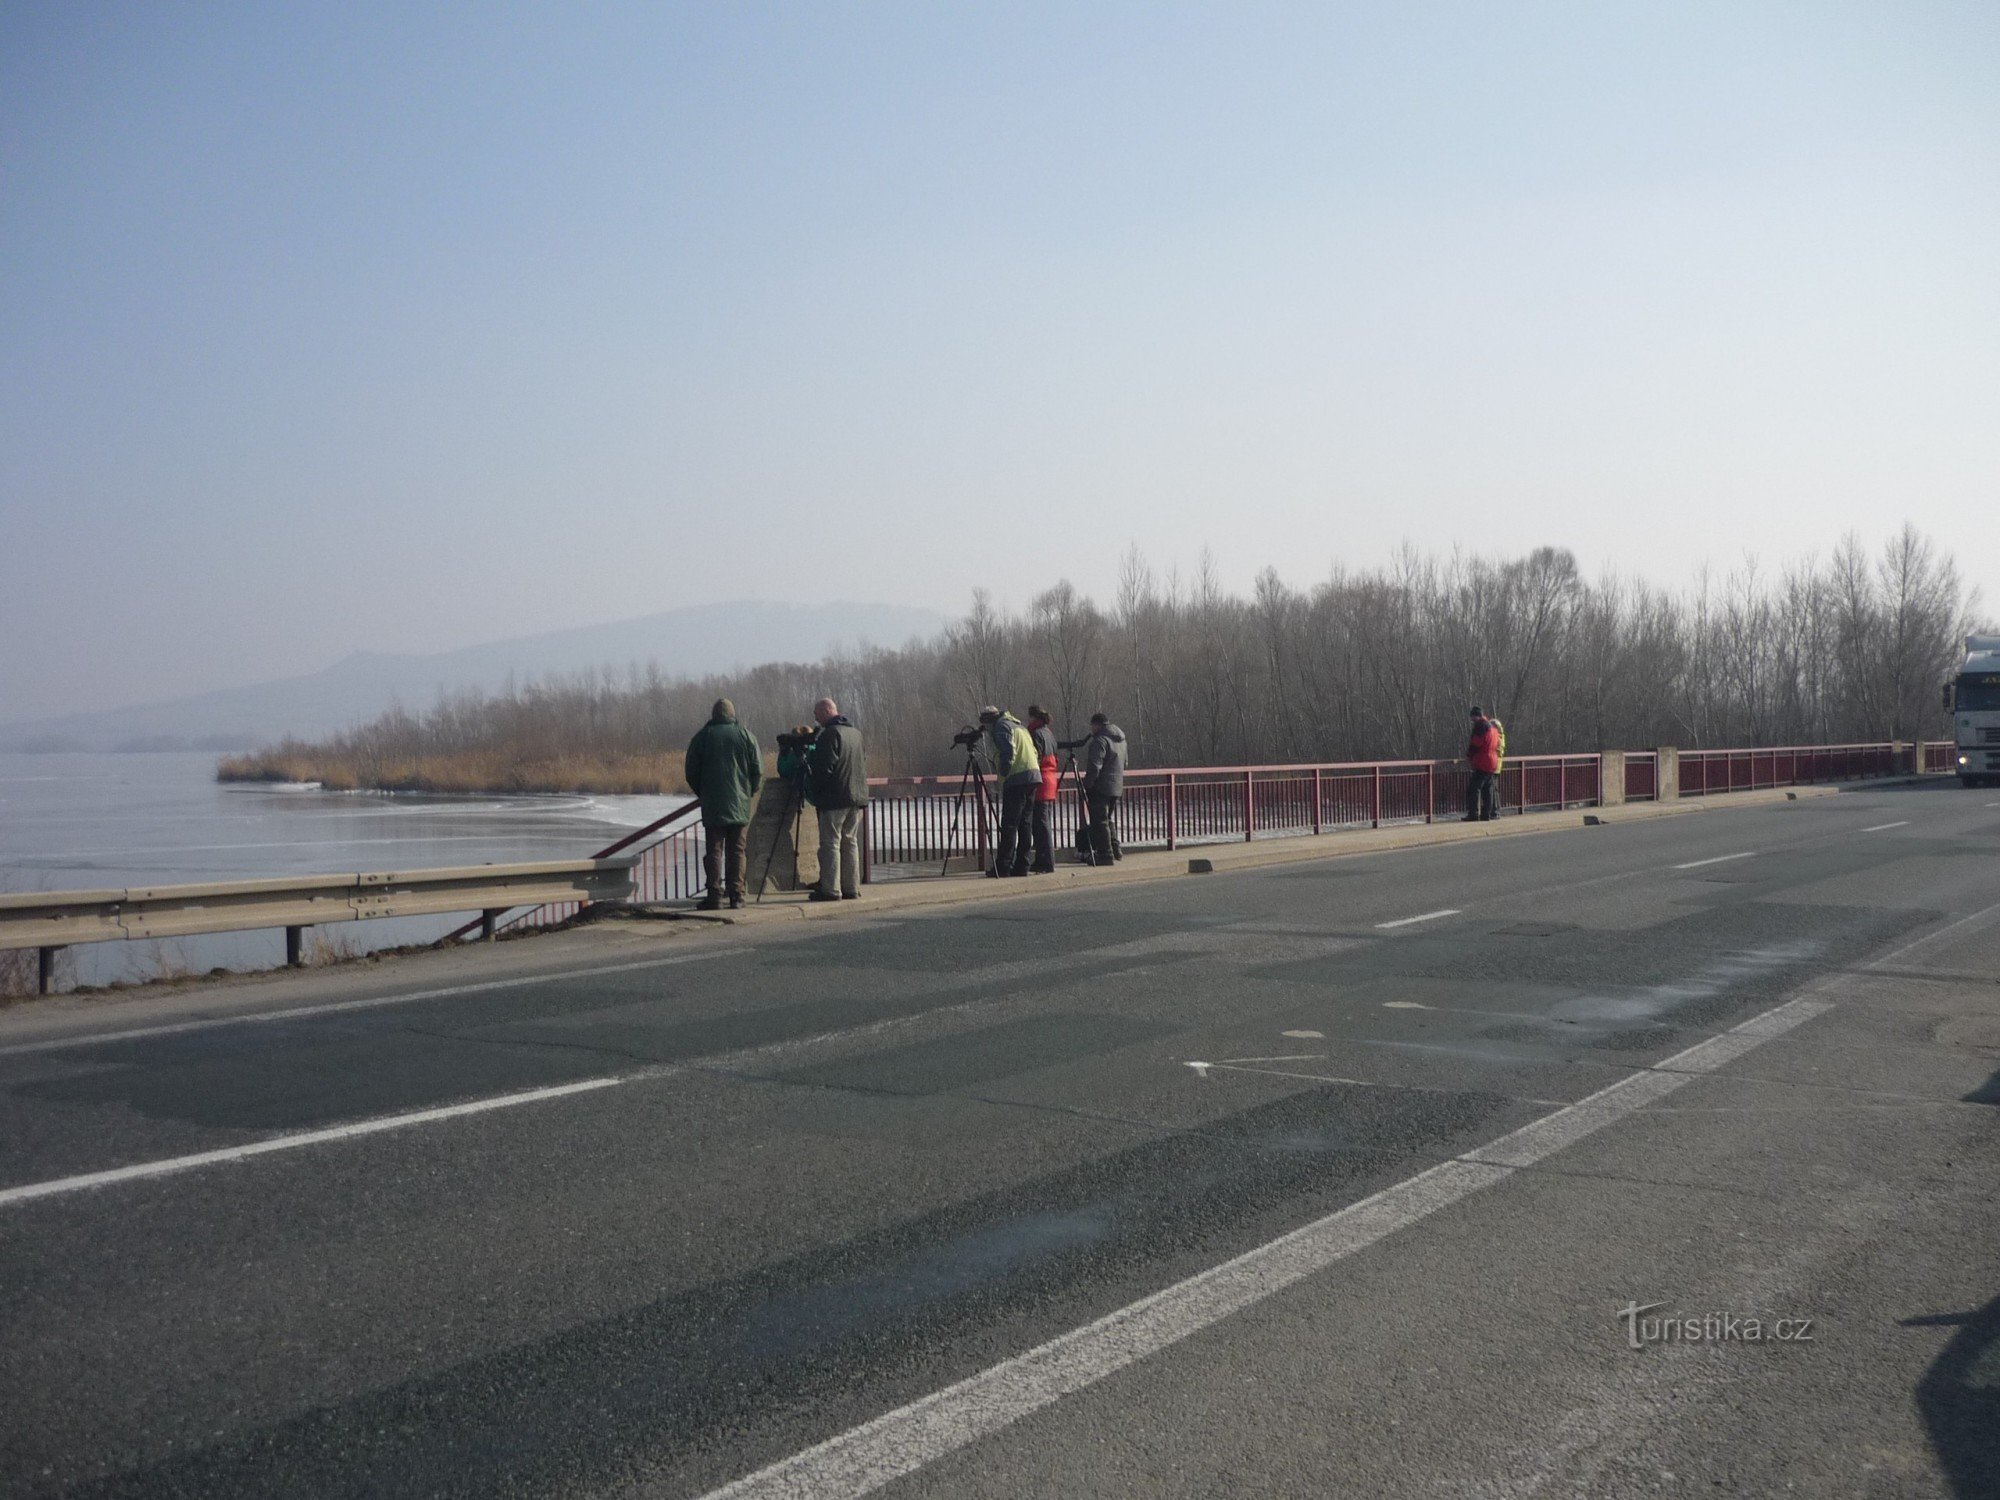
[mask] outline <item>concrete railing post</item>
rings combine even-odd
[[[1655,801],[1662,802],[1679,800],[1680,791],[1679,756],[1676,747],[1661,746],[1656,749]]]
[[[1623,751],[1606,751],[1599,754],[1598,805],[1605,807],[1624,805],[1626,799],[1626,757]]]

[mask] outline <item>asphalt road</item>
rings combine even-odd
[[[675,940],[621,964],[419,999],[411,970],[316,1014],[34,1045],[32,1015],[0,1024],[0,1493],[112,1496],[567,1495],[882,1494],[896,1497],[1740,1493],[2000,1495],[2000,801],[1953,785],[1897,789],[876,918]]]

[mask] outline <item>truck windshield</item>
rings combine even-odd
[[[2000,673],[1963,674],[1956,682],[1955,707],[1960,712],[2000,711]]]

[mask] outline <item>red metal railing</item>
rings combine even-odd
[[[1649,751],[1639,752],[1625,753],[1625,801],[1630,802],[1653,801],[1658,799],[1658,753]]]
[[[1116,821],[1125,847],[1156,848],[1318,834],[1346,829],[1437,821],[1464,815],[1466,774],[1456,761],[1400,761],[1128,770]],[[872,880],[878,865],[916,867],[942,860],[949,849],[984,864],[993,856],[994,808],[959,777],[870,778],[871,800],[862,829],[863,880]],[[1691,796],[1923,771],[1932,774],[1955,772],[1955,747],[1948,741],[1902,749],[1888,744],[1681,751],[1678,795]],[[644,903],[691,899],[704,892],[704,837],[696,803],[690,803],[596,852],[600,859],[642,844],[634,900]],[[1512,757],[1503,768],[1497,800],[1502,813],[1599,805],[1603,758],[1591,755]],[[1655,800],[1659,795],[1659,757],[1651,750],[1624,754],[1624,800]],[[1074,847],[1081,794],[1066,780],[1054,813],[1057,848]],[[577,902],[519,910],[496,927],[555,925],[577,914]],[[445,940],[462,938],[482,925],[474,920]]]
[[[1893,775],[1907,770],[1893,746],[1886,743],[1817,747],[1782,747],[1679,752],[1679,795],[1684,798],[1726,792]]]
[[[1130,848],[1176,848],[1186,845],[1308,835],[1335,830],[1429,821],[1463,813],[1465,777],[1450,761],[1393,761],[1129,770],[1117,815],[1121,843]],[[915,865],[942,859],[948,851],[975,855],[982,865],[991,855],[993,812],[958,778],[873,778],[865,844],[870,864]],[[1599,756],[1527,756],[1509,761],[1502,773],[1499,800],[1504,811],[1596,805],[1599,800]],[[1058,849],[1073,845],[1078,821],[1078,797],[1067,782],[1053,814]]]

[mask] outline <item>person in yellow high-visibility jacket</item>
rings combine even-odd
[[[1002,802],[997,852],[989,876],[1027,876],[1033,845],[1033,810],[1042,779],[1039,754],[1031,733],[1010,713],[990,705],[980,710],[979,720],[985,731]]]

